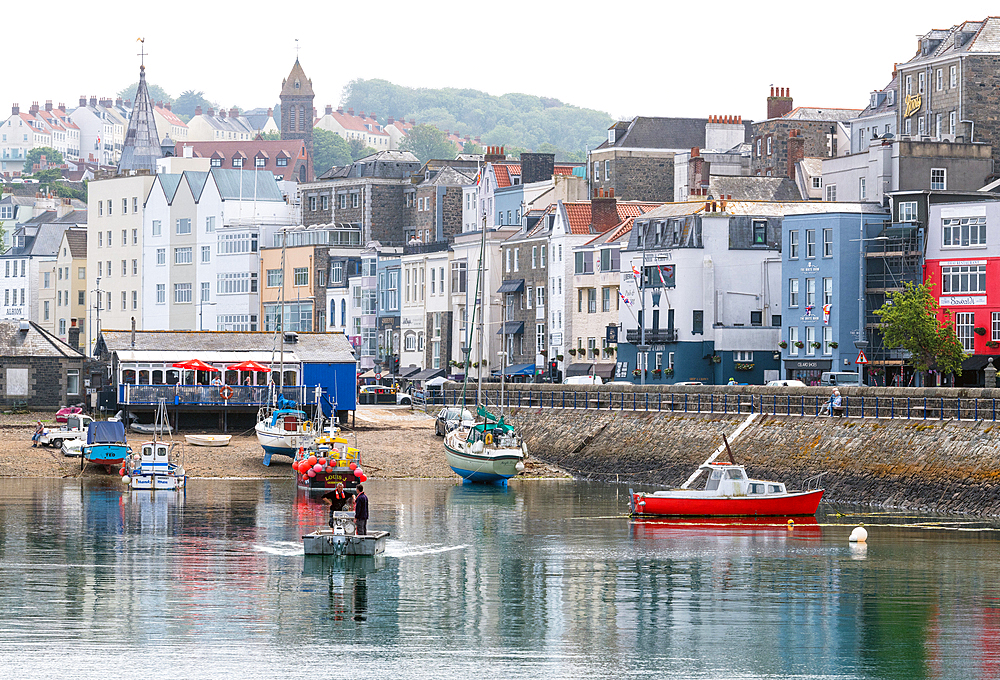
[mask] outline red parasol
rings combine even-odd
[[[216,372],[220,372],[220,369],[216,368],[197,359],[194,359],[172,364],[172,367],[190,370]]]
[[[238,364],[227,366],[227,370],[240,371],[270,372],[270,368],[251,360],[249,360]]]

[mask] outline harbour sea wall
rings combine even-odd
[[[816,417],[814,405],[829,396],[830,388],[786,390],[758,387],[728,388],[719,386],[686,388],[605,386],[595,400],[596,387],[588,388],[586,402],[602,404],[602,408],[581,408],[584,397],[576,395],[577,408],[562,407],[567,386],[526,385],[517,387],[533,392],[530,401],[522,391],[520,405],[504,409],[508,419],[523,434],[532,456],[565,469],[577,477],[624,483],[637,488],[680,485],[745,418],[750,409],[764,412],[731,447],[738,463],[746,464],[749,476],[784,481],[789,488],[802,488],[810,477],[823,473],[824,502],[862,504],[880,508],[1000,516],[1000,422],[994,422],[993,401],[1000,402],[1000,390],[847,388],[840,390],[854,399],[848,417]],[[676,409],[684,393],[690,406],[701,394],[702,411]],[[646,403],[659,405],[661,409],[645,410]],[[675,409],[663,409],[666,396]],[[861,395],[865,395],[865,414],[862,418]],[[615,393],[625,391],[623,402]],[[718,409],[710,413],[707,402]],[[658,396],[648,401],[645,393]]]

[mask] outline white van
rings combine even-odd
[[[581,375],[577,376],[572,376],[565,378],[563,384],[570,385],[599,385],[603,384],[603,380],[600,377],[592,375]]]
[[[860,383],[860,377],[858,373],[854,372],[823,372],[821,375],[821,385],[830,386],[858,386]]]

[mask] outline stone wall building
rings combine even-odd
[[[314,95],[311,82],[306,76],[297,58],[287,78],[282,83],[282,87],[279,97],[281,104],[281,140],[300,140],[304,143],[310,162],[306,165],[297,179],[301,182],[312,181],[314,177],[312,165],[313,149]]]
[[[0,320],[0,356],[4,357],[0,370],[0,406],[11,406],[17,403],[23,403],[29,408],[54,408],[71,403],[83,402],[84,392],[83,376],[85,359],[83,354],[33,322]],[[75,342],[79,342],[78,330],[74,335]]]

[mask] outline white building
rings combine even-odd
[[[85,98],[81,97],[77,108],[70,114],[70,118],[80,131],[80,158],[87,160],[94,160],[102,165],[117,165],[124,145],[125,132],[128,124],[129,111],[119,107],[110,99]]]

